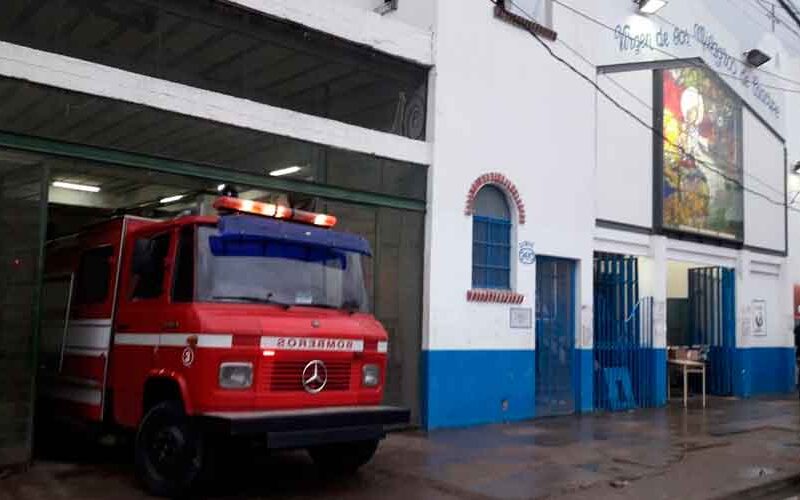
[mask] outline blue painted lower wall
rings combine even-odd
[[[573,360],[573,384],[575,388],[575,408],[577,413],[588,413],[594,411],[594,390],[593,386],[594,382],[594,365],[593,350],[589,349],[575,349]]]
[[[422,412],[423,426],[428,429],[455,427],[529,419],[536,416],[535,401],[535,350],[438,350],[422,352]],[[736,348],[734,356],[733,392],[736,397],[747,397],[764,394],[790,393],[795,391],[795,348]],[[585,413],[595,410],[594,391],[594,359],[592,350],[575,348],[573,356],[573,378],[576,412]],[[667,371],[667,349],[643,349],[644,363],[652,363],[645,386],[652,384],[645,406],[662,406],[666,403]]]
[[[741,397],[746,397],[767,394],[783,394],[795,392],[795,349],[791,347],[759,347],[736,349],[735,356],[734,379],[734,395]]]
[[[422,352],[423,388],[423,403],[422,407],[423,425],[428,429],[464,426],[488,423],[521,420],[534,417],[535,385],[535,350],[436,350]],[[504,401],[508,402],[504,409]]]
[[[652,361],[655,368],[653,372],[653,392],[652,396],[653,406],[657,407],[665,405],[667,401],[667,349],[663,348],[653,348],[651,351]]]

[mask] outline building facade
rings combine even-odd
[[[791,243],[797,240],[797,205],[786,208],[799,187],[792,168],[798,153],[792,132],[797,123],[798,27],[788,10],[766,11],[750,1],[671,3],[654,15],[645,15],[632,3],[506,1],[504,8],[478,2],[438,2],[435,32],[434,112],[431,118],[433,145],[428,221],[428,273],[424,348],[428,427],[503,421],[544,415],[665,404],[668,347],[707,345],[711,393],[742,396],[793,391],[792,283],[797,281],[798,262],[791,258]],[[508,281],[501,293],[476,293],[477,232],[482,230],[470,201],[487,179],[506,193],[510,224]],[[756,69],[747,63],[745,54],[754,48],[772,56],[770,62]],[[536,263],[526,257],[532,246]]]
[[[207,210],[216,185],[234,184],[242,195],[335,212],[345,229],[367,236],[376,252],[367,271],[372,307],[391,335],[388,402],[410,406],[416,423],[428,429],[666,404],[668,347],[703,345],[708,352],[712,393],[745,396],[794,390],[792,284],[800,282],[800,263],[791,250],[800,233],[797,203],[787,207],[800,186],[792,167],[800,156],[793,132],[800,129],[800,27],[787,9],[765,10],[751,0],[672,2],[655,15],[645,15],[631,2],[443,0],[349,0],[109,1],[90,6],[77,2],[17,0],[0,5],[0,171],[4,238],[0,276],[0,358],[10,377],[0,393],[0,463],[20,461],[29,453],[35,368],[42,347],[37,325],[48,318],[48,303],[40,293],[45,273],[44,242],[84,223],[125,211],[157,216]],[[87,183],[103,188],[97,196],[56,188],[52,182]],[[755,48],[772,57],[763,67],[751,68],[744,54]]]

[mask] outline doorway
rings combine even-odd
[[[536,372],[535,386],[536,392],[536,416],[551,416],[571,414],[575,412],[575,393],[573,381],[573,365],[575,329],[575,262],[567,259],[548,257],[538,257],[536,272],[536,348],[535,352]]]
[[[647,259],[633,256],[596,252],[594,256],[594,320],[593,324],[594,390],[594,408],[603,410],[616,411],[655,406],[659,398],[656,392],[656,367],[652,355],[654,336],[653,309],[653,299],[648,281]]]
[[[735,270],[719,267],[704,267],[690,270],[688,275],[689,291],[689,333],[693,345],[707,346],[708,384],[709,393],[717,395],[733,395],[735,339]]]
[[[670,262],[668,276],[667,325],[667,346],[673,351],[683,348],[697,350],[706,364],[707,374],[707,390],[709,394],[724,396],[732,395],[734,391],[736,341],[735,336],[736,321],[735,292],[735,269],[718,266],[704,266],[681,262]]]

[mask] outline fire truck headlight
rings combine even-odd
[[[253,367],[252,363],[246,362],[221,363],[219,370],[219,387],[227,389],[245,389],[251,387],[253,380]]]
[[[380,376],[380,369],[377,365],[371,364],[365,364],[362,369],[362,382],[365,387],[374,387],[379,384]]]

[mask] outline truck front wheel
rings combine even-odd
[[[135,450],[135,458],[137,475],[150,492],[158,496],[171,498],[185,496],[197,482],[203,470],[204,454],[202,438],[186,415],[180,402],[168,401],[157,404],[150,409],[142,420],[136,437]]]
[[[355,442],[324,445],[307,449],[314,463],[324,472],[339,473],[352,473],[371,460],[377,449],[379,441],[377,440]]]

